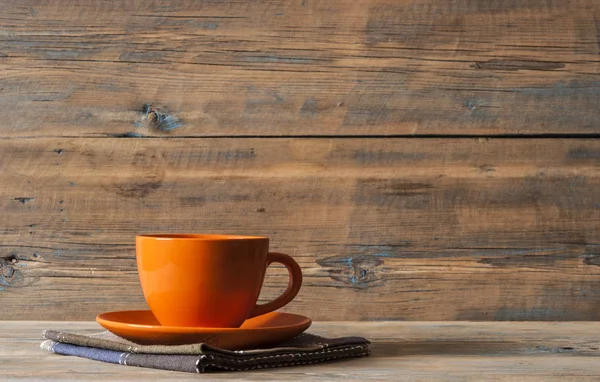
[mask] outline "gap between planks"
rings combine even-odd
[[[463,134],[446,135],[442,134],[416,135],[412,134],[370,135],[203,135],[205,136],[197,135],[186,136],[176,135],[166,135],[162,136],[152,135],[144,135],[139,133],[129,132],[124,133],[72,136],[46,136],[42,135],[36,136],[0,136],[0,140],[43,139],[76,139],[87,138],[96,139],[100,138],[161,139],[380,139],[384,138],[397,139],[483,139],[487,140],[492,139],[600,139],[600,133],[580,134],[562,134],[558,133],[544,134],[515,134],[493,135]]]

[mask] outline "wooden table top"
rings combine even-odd
[[[563,381],[567,380],[588,381],[600,381],[600,323],[594,322],[317,322],[311,327],[310,332],[327,336],[361,335],[372,341],[372,357],[315,365],[247,372],[207,374],[203,379],[270,380],[396,380],[425,381],[442,380]],[[42,329],[66,330],[86,333],[100,331],[100,327],[94,322],[36,321],[0,321],[0,367],[2,380],[31,379],[42,380],[199,380],[197,375],[116,365],[47,353],[39,349]]]

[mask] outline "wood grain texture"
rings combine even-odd
[[[600,141],[580,139],[248,139],[17,138],[0,140],[0,293],[1,319],[91,319],[102,311],[146,307],[135,275],[134,234],[158,232],[212,232],[268,235],[272,240],[272,249],[292,254],[302,266],[306,278],[299,296],[285,310],[304,313],[317,320],[371,320],[394,319],[417,320],[600,320],[600,295],[597,290],[600,273]],[[276,297],[288,282],[285,270],[270,269],[262,297]]]
[[[453,0],[227,1],[57,1],[49,2],[5,0],[0,1],[0,133],[4,136],[237,136],[485,134],[600,134],[599,98],[600,94],[600,7],[596,0]]]
[[[301,311],[318,320],[443,320],[600,320],[600,185],[600,6],[596,0],[531,0],[199,1],[0,1],[0,308],[0,319],[90,319],[100,311],[145,307],[135,272],[133,240],[136,233],[163,231],[225,232],[269,235],[275,249],[295,255],[307,275],[303,290],[287,311]],[[285,287],[285,271],[272,268],[262,298],[271,299]]]
[[[327,336],[362,335],[372,341],[372,357],[309,366],[234,373],[216,373],[203,376],[211,380],[232,379],[243,381],[288,380],[309,380],[326,379],[330,380],[459,381],[597,381],[600,377],[599,349],[600,345],[600,324],[594,322],[532,323],[412,322],[378,322],[366,323],[340,322],[322,323],[315,322],[309,331]],[[3,380],[31,379],[55,381],[74,380],[135,380],[139,379],[197,381],[196,375],[108,364],[79,358],[49,354],[40,350],[41,330],[54,329],[90,333],[102,330],[97,324],[89,322],[17,322],[0,322],[0,362]]]

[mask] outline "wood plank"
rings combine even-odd
[[[236,136],[483,134],[600,134],[599,96],[600,6],[596,0],[451,1],[427,0],[254,1],[242,4],[234,1],[162,1],[44,2],[3,0],[0,41],[0,134],[4,136],[111,136],[118,135]]]
[[[600,377],[600,365],[597,360],[600,353],[600,324],[596,322],[563,322],[559,323],[505,322],[476,323],[472,322],[316,322],[309,330],[313,333],[328,336],[360,335],[372,340],[372,357],[310,366],[235,373],[217,373],[204,376],[211,379],[264,380],[302,380],[326,379],[434,381],[454,379],[464,381],[562,381],[566,380],[597,381]],[[94,380],[151,378],[155,380],[197,380],[198,376],[187,374],[107,364],[78,358],[47,354],[39,349],[42,329],[55,329],[89,333],[101,330],[97,324],[89,322],[5,322],[0,322],[0,362],[3,380],[26,378],[40,380]]]
[[[600,296],[596,290],[600,273],[600,141],[581,139],[233,139],[22,138],[0,140],[0,306],[1,319],[91,319],[102,311],[145,307],[135,269],[134,234],[162,231],[261,234],[272,238],[272,249],[289,253],[299,261],[306,276],[302,291],[286,311],[302,312],[318,320],[456,320],[600,320]],[[270,269],[262,298],[274,298],[287,284],[284,269]]]

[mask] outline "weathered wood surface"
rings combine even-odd
[[[249,233],[272,236],[274,249],[295,255],[307,275],[303,290],[287,311],[301,311],[318,320],[444,319],[507,320],[600,320],[600,177],[600,23],[600,4],[594,0],[512,0],[224,1],[0,1],[0,319],[90,319],[100,311],[145,307],[135,272],[133,240],[136,233],[162,231]],[[286,284],[283,269],[272,269],[262,297],[274,297]],[[498,135],[523,135],[532,139],[486,139]]]
[[[298,260],[306,276],[302,291],[287,310],[306,314],[317,320],[583,320],[600,319],[600,165],[600,141],[580,139],[247,139],[15,138],[0,140],[0,317],[4,319],[91,319],[102,311],[145,307],[135,270],[134,235],[159,231],[264,234],[272,238],[272,249],[289,253]],[[284,269],[271,269],[262,296],[272,299],[288,282]]]
[[[5,0],[0,1],[0,133],[5,136],[105,136],[126,135],[237,136],[483,134],[600,134],[599,96],[600,6],[596,0],[450,0],[228,1],[55,1],[49,2]]]
[[[596,322],[529,323],[525,322],[509,323],[423,322],[419,323],[381,322],[362,323],[334,322],[330,323],[314,323],[309,331],[328,336],[362,335],[372,340],[372,357],[316,365],[235,373],[217,373],[203,376],[202,380],[233,379],[244,381],[287,380],[358,380],[437,381],[441,380],[472,381],[594,381],[600,380],[600,324]],[[199,380],[197,375],[109,364],[78,358],[49,354],[40,350],[41,331],[47,328],[83,332],[96,332],[101,329],[97,324],[88,322],[17,322],[0,322],[0,362],[2,380],[30,379],[41,380],[138,380],[150,378],[154,380]]]

